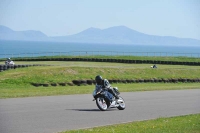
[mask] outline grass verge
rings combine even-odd
[[[180,116],[176,117],[164,118],[160,118],[152,120],[143,121],[127,123],[123,124],[112,125],[108,126],[98,127],[86,129],[74,130],[63,132],[61,133],[200,133],[200,114],[191,114],[193,115]]]
[[[9,98],[28,97],[43,96],[62,95],[81,94],[91,94],[91,99],[92,97],[92,93],[94,89],[94,85],[82,86],[61,86],[51,87],[53,86],[47,87],[36,87],[29,85],[23,86],[25,85],[20,86],[20,85],[16,87],[10,84],[1,84],[0,87],[0,97],[1,99],[5,98]],[[200,89],[200,84],[198,83],[137,83],[133,84],[112,84],[112,86],[116,86],[118,87],[120,92],[127,92],[144,91],[163,90],[172,90],[191,89]]]

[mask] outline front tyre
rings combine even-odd
[[[96,99],[96,104],[101,111],[103,111],[107,110],[108,107],[105,100],[103,99],[105,98],[99,97],[97,98]]]
[[[120,110],[124,110],[126,106],[125,107],[125,102],[123,98],[120,96],[119,97],[118,102],[119,106],[117,108]]]

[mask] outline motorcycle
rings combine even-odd
[[[12,61],[5,61],[5,65],[14,65],[16,64]]]
[[[106,111],[109,108],[118,108],[120,110],[124,110],[125,108],[125,103],[124,99],[120,96],[118,95],[120,94],[117,87],[114,87],[113,89],[115,92],[119,97],[119,99],[115,99],[115,97],[108,91],[100,87],[96,89],[93,92],[93,97],[94,97],[93,101],[97,100],[96,101],[96,104],[98,108],[102,111]]]

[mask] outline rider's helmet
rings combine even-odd
[[[103,79],[100,75],[97,75],[95,78],[96,83],[99,85],[100,85]]]
[[[8,60],[6,61],[11,62],[11,59],[9,58],[6,59]]]

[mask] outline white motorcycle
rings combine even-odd
[[[15,65],[14,61],[5,61],[5,65]]]
[[[93,101],[97,100],[96,101],[96,104],[101,111],[104,111],[108,109],[109,108],[118,108],[120,110],[124,110],[125,108],[125,103],[124,99],[120,96],[118,97],[120,98],[116,100],[114,96],[112,95],[114,94],[112,94],[106,90],[101,88],[97,88],[99,89],[95,89],[93,92],[93,97],[94,97]],[[113,89],[118,96],[119,94],[120,94],[117,87],[114,87]]]

